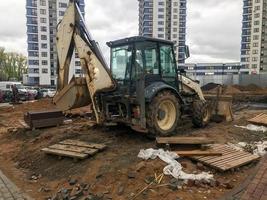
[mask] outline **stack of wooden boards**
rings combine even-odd
[[[267,126],[267,114],[262,113],[253,118],[248,120],[248,122],[256,125],[263,126]]]
[[[56,110],[51,110],[47,111],[33,112],[28,112],[24,114],[24,119],[26,123],[31,129],[42,128],[57,126],[61,125],[63,124],[64,116],[62,111]]]
[[[193,160],[200,162],[208,166],[221,171],[225,171],[239,167],[247,164],[260,158],[259,156],[255,155],[242,151],[238,151],[232,148],[227,145],[221,144],[212,144],[215,142],[205,137],[170,137],[168,138],[157,138],[156,140],[158,145],[175,145],[177,149],[181,149],[175,151],[179,156],[184,157],[188,157]],[[189,145],[194,145],[198,149],[188,150],[180,150]]]
[[[64,140],[66,141],[62,141],[57,144],[52,145],[47,148],[42,149],[42,151],[48,154],[56,155],[60,157],[68,157],[72,158],[76,160],[78,159],[82,160],[88,158],[89,156],[93,156],[99,152],[104,150],[106,147],[106,145],[102,144],[98,144],[90,143],[82,141],[74,140]]]

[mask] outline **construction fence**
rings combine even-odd
[[[201,86],[205,85],[209,83],[214,83],[226,85],[240,85],[245,86],[250,84],[254,84],[263,87],[267,87],[267,74],[259,74],[255,75],[243,74],[237,75],[231,74],[227,74],[229,75],[216,75],[196,76],[188,76],[194,80],[198,80],[199,81]]]

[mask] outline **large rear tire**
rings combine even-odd
[[[201,100],[197,100],[193,102],[193,113],[192,122],[194,126],[198,128],[202,128],[208,125],[208,124],[210,120],[210,114],[208,109],[208,105],[205,101]]]
[[[181,114],[179,101],[175,95],[169,91],[165,91],[161,92],[156,96],[154,98],[150,104],[149,103],[147,114],[147,124],[149,132],[149,137],[153,138],[159,136],[164,136],[164,137],[173,135],[176,131],[179,121],[181,117]]]

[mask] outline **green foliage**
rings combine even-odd
[[[21,54],[16,53],[12,52],[5,52],[5,49],[1,47],[0,48],[0,81],[7,81],[11,79],[15,79],[19,81],[21,81],[23,77],[23,73],[24,75],[27,71],[27,61],[26,57]]]

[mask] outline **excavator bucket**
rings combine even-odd
[[[53,100],[53,101],[57,106],[60,110],[65,111],[86,106],[93,102],[91,102],[91,100],[89,92],[87,86],[86,79],[84,78],[77,78],[73,77],[68,85],[66,86],[56,94]]]
[[[224,95],[222,91],[222,87],[220,85],[217,89],[217,94],[208,94],[204,95],[206,100],[207,100],[209,107],[209,112],[211,117],[211,121],[219,122],[226,121],[233,121],[234,119],[232,108],[233,97],[230,95]]]

